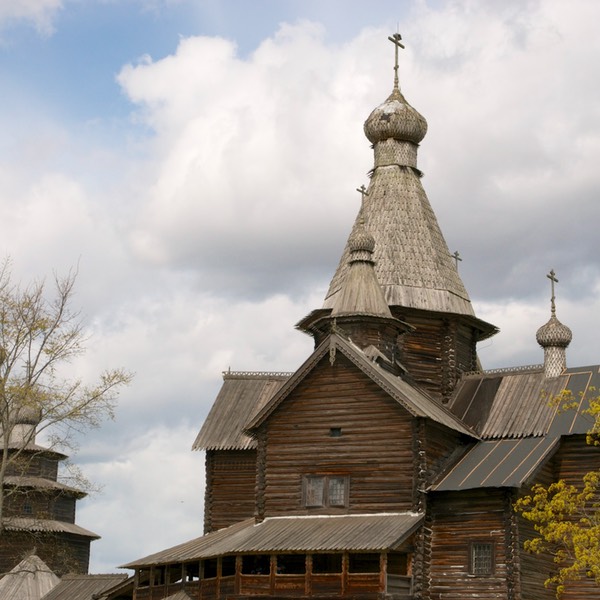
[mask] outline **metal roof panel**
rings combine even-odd
[[[481,441],[471,448],[454,467],[450,469],[436,482],[431,487],[432,491],[459,491],[469,489],[491,487],[519,487],[529,480],[552,452],[558,447],[559,438],[549,436],[525,438]]]

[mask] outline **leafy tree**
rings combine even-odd
[[[0,265],[0,536],[5,528],[7,499],[12,494],[23,494],[23,487],[14,484],[15,476],[26,475],[35,456],[53,449],[57,452],[74,446],[74,433],[99,426],[104,419],[113,418],[116,399],[120,388],[131,380],[131,375],[122,369],[108,370],[100,374],[97,382],[90,387],[68,373],[70,360],[83,354],[87,337],[78,312],[71,309],[76,274],[72,273],[62,278],[55,276],[53,288],[49,294],[44,281],[34,282],[24,287],[13,282],[9,260]],[[47,442],[45,450],[36,445],[36,436],[43,433]]]
[[[538,553],[550,553],[557,566],[556,572],[545,581],[547,587],[556,586],[556,595],[559,599],[564,592],[566,583],[585,577],[593,578],[600,586],[600,470],[591,470],[583,476],[580,484],[574,485],[561,480],[546,486],[539,484],[533,486],[530,494],[519,499],[515,505],[515,510],[532,523],[539,536],[525,541],[524,546],[527,551]],[[600,395],[589,401],[589,407],[584,411],[593,417],[593,423],[587,434],[587,444],[600,446]],[[579,405],[569,391],[564,391],[552,401],[562,410],[572,409]]]

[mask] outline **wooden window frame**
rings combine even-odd
[[[302,502],[304,507],[309,509],[330,508],[347,508],[349,504],[349,494],[350,480],[348,475],[332,474],[308,474],[303,476],[302,487]],[[343,492],[343,503],[330,504],[330,486],[333,480],[342,480],[344,489]],[[319,480],[322,484],[322,498],[320,503],[308,503],[310,480]]]
[[[469,575],[477,577],[483,577],[495,575],[496,563],[496,550],[494,542],[487,539],[485,540],[474,540],[469,543]],[[489,547],[490,551],[490,568],[484,572],[482,571],[476,571],[477,567],[475,554],[477,547]]]

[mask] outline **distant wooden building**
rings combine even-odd
[[[533,483],[563,478],[572,481],[591,468],[600,468],[600,452],[584,442],[590,419],[583,413],[590,388],[600,386],[598,366],[567,369],[565,354],[572,333],[556,319],[553,296],[551,320],[537,332],[545,353],[544,366],[483,373],[479,367],[475,344],[498,332],[494,326],[477,318],[423,188],[416,151],[427,130],[425,119],[404,99],[396,81],[391,96],[368,117],[364,130],[375,151],[371,181],[323,305],[296,325],[315,339],[315,350],[293,374],[225,372],[223,386],[193,446],[206,452],[205,535],[125,565],[135,570],[135,599],[140,600],[187,597],[198,599],[300,598],[425,600],[484,599],[541,600],[555,597],[543,584],[553,568],[550,556],[532,556],[523,551],[523,541],[532,534],[530,525],[513,510],[514,500]],[[566,388],[582,403],[574,411],[558,412],[548,399]],[[564,598],[600,598],[599,590],[586,580],[570,585]]]
[[[36,554],[58,576],[67,573],[88,573],[91,541],[100,537],[75,523],[77,501],[87,494],[57,480],[59,463],[68,457],[64,454],[37,444],[35,440],[35,431],[38,424],[38,416],[26,410],[15,416],[15,421],[7,446],[13,457],[9,463],[4,481],[3,530],[0,534],[0,573],[8,572],[27,555]]]

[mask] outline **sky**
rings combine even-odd
[[[90,336],[86,355],[69,365],[73,375],[91,381],[105,368],[123,367],[135,373],[134,381],[121,395],[115,419],[81,437],[73,460],[102,490],[79,503],[77,522],[103,537],[92,544],[91,573],[116,572],[117,566],[202,534],[204,456],[190,448],[218,391],[224,370],[294,371],[311,352],[313,342],[293,325],[322,302],[361,201],[356,188],[367,182],[374,157],[361,127],[368,114],[392,92],[393,48],[386,36],[400,30],[406,46],[400,57],[400,83],[407,100],[427,119],[429,128],[418,152],[424,185],[451,251],[460,252],[459,270],[479,317],[498,326],[502,332],[478,348],[484,369],[541,363],[543,358],[534,333],[550,317],[550,268],[557,272],[557,315],[574,333],[567,355],[569,367],[600,363],[596,342],[600,310],[600,201],[600,36],[600,4],[593,0],[369,0],[0,0],[0,255],[11,257],[15,279],[26,282],[78,269],[75,300]]]

